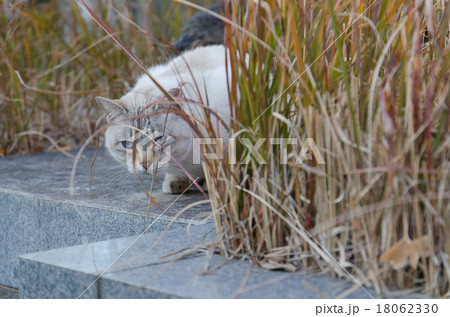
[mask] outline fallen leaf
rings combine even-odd
[[[411,240],[407,236],[395,244],[388,250],[382,254],[379,258],[379,262],[389,261],[390,265],[395,269],[401,269],[409,263],[414,270],[417,266],[418,261],[420,257],[427,257],[432,255],[432,243],[431,236],[427,235],[421,237],[417,239]]]
[[[293,272],[296,271],[297,267],[292,264],[284,264],[279,262],[273,261],[269,261],[267,262],[261,262],[260,264],[263,268],[271,270],[281,269],[285,270],[289,272]]]
[[[208,217],[212,215],[212,212],[201,212],[197,214],[194,218],[204,218]]]

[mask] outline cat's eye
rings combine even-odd
[[[129,141],[125,141],[127,140],[121,142],[121,143],[124,148],[128,149],[132,149],[133,145],[133,142]]]

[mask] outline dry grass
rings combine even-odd
[[[43,1],[12,1],[0,0],[0,156],[5,155],[32,153],[55,149],[49,138],[65,149],[77,147],[81,144],[96,130],[101,113],[93,98],[96,94],[114,98],[119,97],[129,88],[131,80],[139,74],[138,66],[126,56],[95,23],[82,13],[75,1],[65,2],[53,0]],[[99,16],[113,26],[125,43],[140,59],[146,65],[150,66],[167,58],[170,49],[167,42],[173,42],[178,35],[182,24],[195,10],[165,1],[156,1],[152,4],[143,4],[138,6],[138,13],[132,11],[132,5],[125,6],[123,1],[111,0],[93,1],[98,5],[93,7]],[[197,1],[209,5],[212,1]],[[134,24],[133,20],[138,20],[140,25]],[[33,131],[33,134],[23,133]]]
[[[426,8],[421,1],[417,7],[411,1],[355,1],[283,1],[281,8],[272,1],[270,7],[249,5],[247,15],[234,15],[231,19],[262,40],[268,48],[258,43],[246,33],[237,31],[228,38],[234,79],[230,85],[236,122],[231,131],[241,140],[248,137],[253,145],[261,138],[295,138],[300,144],[307,138],[313,138],[325,160],[325,166],[312,161],[294,164],[298,148],[286,144],[289,159],[287,165],[282,164],[280,146],[265,142],[258,151],[268,164],[260,164],[253,155],[249,164],[241,163],[248,152],[241,142],[237,144],[238,164],[230,164],[228,160],[210,161],[205,167],[219,236],[223,241],[223,254],[247,258],[266,268],[281,268],[292,271],[302,268],[316,270],[347,278],[354,277],[362,284],[373,287],[378,294],[389,294],[388,288],[413,289],[430,295],[449,297],[450,263],[450,213],[448,107],[450,103],[450,49],[448,35],[448,20],[436,18],[438,8]],[[425,26],[433,38],[423,46]],[[241,57],[246,54],[251,58],[248,67]],[[393,251],[384,255],[381,264],[380,255],[394,247]],[[396,242],[405,242],[396,249]]]

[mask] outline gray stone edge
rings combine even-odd
[[[68,199],[51,199],[43,195],[38,194],[34,194],[2,188],[0,188],[0,192],[1,192],[7,195],[11,195],[24,197],[29,199],[33,199],[44,200],[50,202],[59,203],[74,206],[74,205],[82,207],[94,209],[106,212],[112,212],[145,218],[147,218],[147,215],[140,214],[104,206],[94,205],[87,203],[82,202],[78,203]],[[204,222],[201,220],[179,218],[173,221],[173,217],[166,215],[163,213],[156,214],[154,213],[149,216],[150,219],[158,219],[159,221],[168,222],[168,223],[172,221],[179,224],[185,224],[202,225]]]

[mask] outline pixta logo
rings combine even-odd
[[[317,146],[312,138],[306,138],[302,144],[298,144],[297,138],[272,138],[268,139],[264,138],[258,139],[254,144],[249,138],[243,138],[239,140],[247,148],[247,153],[245,157],[240,163],[249,164],[252,158],[259,164],[267,164],[260,152],[260,150],[265,142],[270,142],[271,145],[280,147],[280,163],[283,164],[293,163],[297,165],[301,165],[306,161],[314,161],[318,165],[324,165],[325,162]],[[224,159],[224,140],[221,138],[194,138],[193,145],[193,164],[200,164],[202,153],[202,145],[211,145],[215,148],[215,152],[209,152],[203,151],[204,157],[209,160]],[[236,150],[237,138],[230,138],[228,141],[228,159],[230,164],[237,164]],[[299,147],[300,151],[296,151]],[[290,146],[290,152],[288,148]]]

